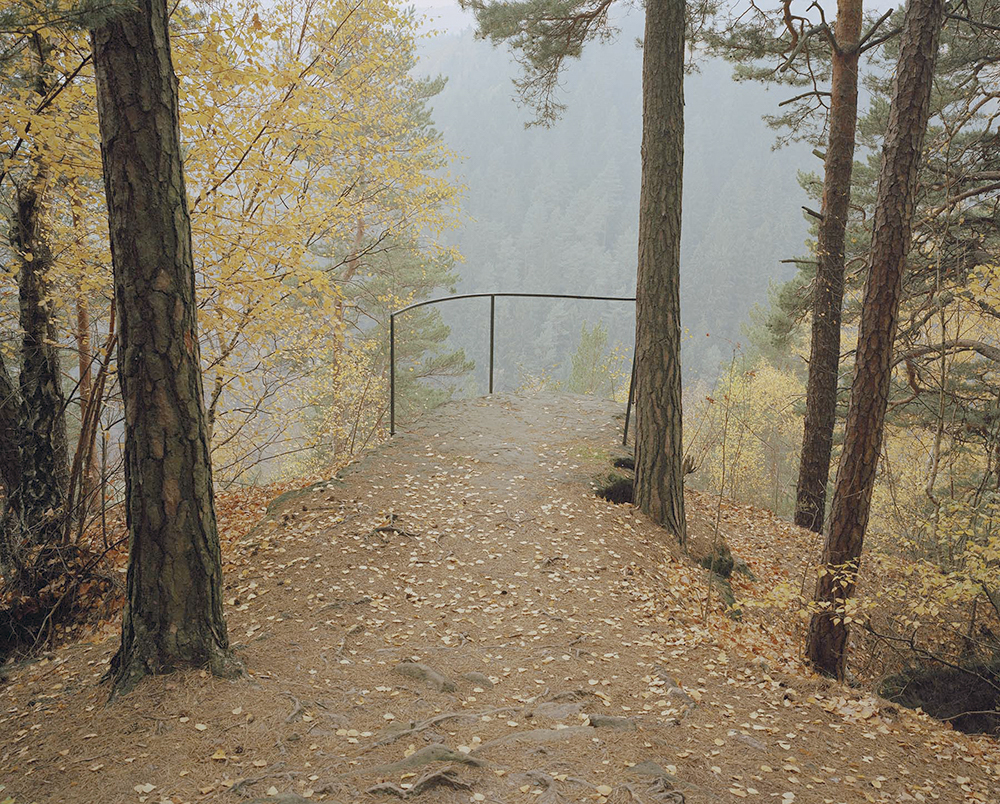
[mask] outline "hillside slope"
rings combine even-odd
[[[994,801],[1000,788],[1000,751],[988,739],[975,740],[873,697],[814,677],[798,665],[796,628],[771,611],[750,610],[741,624],[728,619],[698,569],[629,506],[615,506],[593,496],[591,480],[608,468],[619,437],[618,407],[588,397],[497,397],[448,404],[337,480],[281,497],[226,563],[227,618],[250,675],[233,684],[190,671],[152,680],[110,708],[99,680],[118,640],[110,633],[65,648],[12,674],[0,694],[0,800],[54,802],[392,801],[397,796],[429,802],[731,802]],[[728,507],[720,517],[759,581],[740,581],[736,594],[745,601],[764,593],[787,572],[787,555],[809,550],[811,534]],[[690,496],[693,529],[710,532],[717,512],[712,499]]]
[[[522,73],[507,49],[475,38],[472,29],[424,41],[418,69],[423,75],[447,77],[445,89],[430,101],[434,123],[458,157],[451,169],[464,188],[460,226],[442,236],[464,256],[457,287],[461,292],[510,291],[631,296],[635,289],[641,171],[640,149],[642,114],[641,70],[644,15],[636,7],[629,13],[611,12],[620,33],[612,42],[589,42],[580,59],[567,60],[556,99],[567,107],[555,126],[523,128],[533,113],[515,103],[513,83]],[[799,92],[732,80],[732,65],[716,58],[699,58],[697,69],[685,77],[685,132],[681,266],[682,325],[694,336],[683,341],[685,380],[714,380],[734,341],[746,341],[741,328],[755,304],[767,304],[769,284],[787,281],[796,271],[782,260],[808,253],[809,222],[799,205],[812,203],[798,181],[799,171],[821,171],[822,164],[804,142],[773,150],[777,132],[766,125],[761,115],[780,113],[779,103]],[[621,343],[630,352],[634,331],[632,309],[602,303],[503,300],[498,308],[495,388],[506,391],[518,388],[523,374],[555,369],[556,378],[564,378],[584,320],[608,326],[611,344]],[[477,365],[473,387],[485,391],[488,341],[482,302],[445,304],[440,311],[452,328],[450,344],[464,348]],[[529,330],[538,334],[528,340],[519,335]]]

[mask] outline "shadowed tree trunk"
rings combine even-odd
[[[45,226],[47,222],[46,202],[49,180],[43,150],[35,149],[26,175],[15,184],[13,198],[14,213],[9,227],[9,243],[20,264],[18,274],[19,325],[22,333],[16,393],[5,366],[0,381],[0,393],[4,393],[2,429],[6,431],[4,452],[16,449],[17,457],[3,472],[8,495],[2,526],[5,533],[5,563],[16,569],[17,585],[25,594],[34,594],[62,566],[48,562],[48,549],[31,562],[43,572],[28,571],[20,551],[29,545],[57,548],[63,539],[68,467],[64,402],[49,279],[53,258]],[[39,98],[44,98],[50,89],[49,70],[46,61],[49,48],[40,32],[30,35],[30,51],[33,55],[31,88]]]
[[[910,0],[907,6],[893,94],[882,157],[872,235],[843,453],[837,475],[823,559],[825,569],[817,583],[815,598],[819,608],[811,618],[807,647],[808,660],[822,673],[839,678],[844,677],[848,631],[843,612],[844,603],[853,595],[879,459],[892,369],[892,355],[906,254],[909,250],[917,175],[929,114],[932,83],[944,13],[944,0]]]
[[[19,513],[26,531],[24,535],[31,544],[58,544],[62,539],[68,466],[65,420],[65,402],[61,389],[61,373],[50,299],[49,274],[53,260],[44,229],[43,199],[47,182],[44,167],[36,159],[32,179],[16,190],[16,221],[13,230],[13,244],[22,255],[18,282],[19,320],[22,336],[19,381],[21,412],[19,420],[21,477],[17,492]]]
[[[190,226],[179,137],[177,83],[171,61],[166,0],[138,0],[134,9],[119,14],[92,33],[104,171],[119,322],[118,366],[125,411],[126,507],[130,546],[122,643],[112,663],[113,696],[129,690],[143,675],[164,672],[179,666],[207,666],[216,674],[231,676],[240,670],[231,655],[222,610],[221,558],[216,522],[198,341]]]
[[[3,485],[5,494],[8,498],[20,481],[20,457],[18,447],[18,436],[20,400],[16,385],[8,370],[2,354],[0,352],[0,481]]]
[[[18,566],[17,557],[19,534],[14,524],[18,521],[11,506],[13,497],[20,483],[21,472],[19,446],[20,399],[15,381],[10,375],[1,352],[0,354],[0,481],[3,485],[4,499],[0,512],[0,567],[7,573],[15,572]]]
[[[91,325],[88,301],[82,279],[77,282],[76,295],[76,320],[75,335],[78,357],[79,384],[78,391],[81,423],[93,397],[93,356],[90,332]],[[74,512],[76,517],[83,519],[98,482],[98,474],[95,451],[81,443],[76,449],[83,449],[87,454],[85,464],[80,471],[80,491],[77,498],[84,503],[82,510]],[[71,213],[74,229],[79,232],[83,228],[78,209],[78,200],[75,193],[70,193]]]
[[[862,21],[862,0],[839,0],[834,37],[828,141],[825,158],[823,200],[817,242],[817,272],[813,289],[811,339],[804,428],[797,489],[795,524],[817,532],[822,532],[836,414],[845,265],[845,236],[849,210],[857,121],[859,43]]]
[[[681,337],[679,287],[683,150],[683,84],[685,5],[683,0],[647,0],[643,55],[643,126],[636,317],[636,466],[635,501],[643,512],[672,532],[683,545],[687,537],[683,494],[680,341]]]

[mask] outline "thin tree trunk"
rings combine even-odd
[[[78,391],[81,422],[90,403],[93,392],[93,367],[94,357],[92,353],[90,314],[82,280],[77,282],[76,295],[76,321],[75,334],[78,356],[79,386]],[[81,486],[79,499],[85,501],[91,498],[98,482],[98,473],[95,453],[91,449],[82,471],[80,480]],[[77,208],[78,200],[72,192],[70,196],[72,221],[76,231],[81,231],[81,223]],[[85,512],[81,511],[77,514],[82,518]],[[79,445],[76,449],[80,450],[83,446]]]
[[[30,175],[14,189],[15,216],[10,228],[10,244],[21,260],[18,278],[19,323],[22,333],[18,381],[20,408],[17,425],[20,472],[17,488],[11,492],[12,512],[16,517],[19,538],[30,544],[51,546],[59,544],[62,535],[68,468],[65,411],[49,276],[53,258],[47,235],[45,198],[49,182],[44,153],[37,149],[30,162]],[[47,46],[40,33],[31,36],[31,47],[35,57],[32,85],[37,96],[44,97],[48,90]]]
[[[811,618],[807,648],[808,660],[822,673],[839,678],[844,676],[848,635],[843,606],[853,596],[880,454],[892,369],[892,356],[906,255],[909,249],[918,169],[922,154],[922,143],[928,122],[933,75],[944,16],[944,0],[910,0],[907,6],[893,96],[885,138],[863,302],[843,454],[838,471],[823,558],[825,569],[817,583],[815,598],[819,608]]]
[[[79,542],[86,527],[91,499],[96,494],[97,486],[88,491],[84,484],[83,470],[86,465],[94,463],[96,434],[98,430],[105,387],[112,355],[117,339],[115,332],[115,310],[112,306],[109,322],[109,337],[102,352],[104,356],[97,372],[89,402],[82,412],[78,445],[71,470],[69,490],[67,497],[71,505],[75,505],[76,519],[76,541]]]
[[[54,342],[55,335],[48,275],[52,265],[52,257],[44,229],[43,197],[46,184],[45,169],[36,161],[33,179],[16,190],[16,219],[13,229],[14,247],[22,256],[18,282],[20,323],[22,338],[18,381],[21,401],[20,430],[21,480],[18,491],[23,519],[28,531],[28,540],[34,544],[58,544],[65,504],[65,487],[68,477],[65,411],[58,352]]]
[[[86,300],[82,296],[82,290],[78,289],[78,295],[76,301],[76,328],[74,332],[78,354],[79,386],[78,391],[80,412],[81,418],[90,400],[92,393],[93,381],[92,366],[93,358],[90,339],[90,318]],[[93,466],[88,471],[93,472]]]
[[[207,435],[209,444],[213,444],[215,421],[216,421],[217,407],[225,387],[225,382],[223,374],[223,367],[221,364],[216,366],[215,375],[212,385],[212,391],[207,409],[206,418]]]
[[[20,398],[15,381],[10,375],[3,357],[0,352],[0,481],[3,485],[4,499],[0,509],[0,571],[9,576],[19,575],[20,514],[15,510],[19,503],[16,495],[20,484],[21,473],[19,443],[20,417]]]
[[[353,249],[352,253],[347,257],[345,274],[340,278],[340,285],[345,286],[351,282],[361,267],[360,262],[365,233],[365,219],[363,213],[359,213],[357,218]],[[333,327],[335,336],[331,362],[335,372],[339,371],[346,329],[345,305],[342,286],[341,294],[335,302]]]
[[[81,411],[86,407],[92,392],[92,373],[91,366],[92,358],[90,340],[90,324],[89,311],[85,300],[82,296],[82,290],[78,289],[78,296],[76,302],[76,329],[75,336],[78,353],[79,387],[80,406]]]
[[[636,503],[644,513],[673,533],[682,545],[686,542],[686,523],[683,493],[683,459],[680,349],[681,336],[679,286],[683,152],[683,80],[685,7],[684,0],[647,0],[643,63],[643,126],[636,317]]]
[[[135,9],[123,12],[92,33],[104,171],[119,322],[118,366],[125,411],[126,508],[130,549],[121,646],[112,663],[113,696],[131,689],[143,675],[165,672],[179,666],[207,666],[216,674],[231,676],[240,669],[230,653],[222,606],[221,556],[215,515],[210,456],[197,331],[190,221],[183,176],[178,117],[177,81],[171,61],[166,0],[138,0]]]
[[[817,272],[813,289],[811,342],[804,428],[797,489],[795,524],[817,532],[822,532],[836,415],[845,266],[845,239],[849,208],[857,122],[859,44],[862,22],[862,0],[839,0],[834,38],[828,139],[825,159],[822,213],[817,242]]]
[[[340,280],[339,295],[334,306],[332,327],[334,338],[331,349],[330,366],[335,382],[339,382],[346,345],[346,308],[344,294],[347,286],[353,279],[361,267],[360,263],[366,228],[363,211],[357,214],[353,249],[346,259],[346,269]],[[353,446],[356,436],[357,420],[349,437],[334,436],[334,457],[343,454],[353,455]]]
[[[9,501],[11,495],[20,483],[21,470],[18,444],[19,440],[20,414],[20,399],[16,383],[10,375],[1,352],[0,355],[0,481],[3,485],[6,501]]]

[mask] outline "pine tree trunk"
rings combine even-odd
[[[0,352],[0,483],[2,483],[6,503],[19,484],[21,472],[19,447],[20,400],[16,384],[8,370],[2,354]]]
[[[19,444],[20,428],[20,401],[15,380],[10,375],[3,357],[0,352],[0,481],[3,485],[4,498],[0,510],[0,572],[8,576],[19,574],[20,565],[18,553],[20,540],[19,513],[12,507],[17,505],[16,493],[20,483],[21,474]]]
[[[862,0],[839,0],[835,32],[836,47],[833,51],[829,128],[825,165],[823,198],[817,245],[817,272],[813,290],[811,343],[803,440],[798,477],[795,524],[818,532],[822,532],[836,414],[845,265],[845,238],[850,200],[857,120],[859,43],[862,21]]]
[[[68,466],[65,410],[49,279],[53,258],[46,231],[47,218],[45,201],[49,180],[43,150],[37,149],[31,159],[29,175],[14,188],[14,214],[9,233],[11,247],[20,260],[18,279],[19,323],[22,333],[19,361],[18,389],[19,407],[16,419],[16,439],[19,471],[16,484],[10,488],[4,526],[15,553],[21,544],[59,546],[64,534]],[[31,86],[38,98],[45,97],[49,90],[49,70],[46,60],[49,48],[41,33],[35,32],[30,37],[29,46],[33,56]],[[20,583],[23,592],[32,594],[46,579],[23,577]]]
[[[647,0],[643,63],[643,127],[636,318],[636,466],[635,501],[642,511],[674,534],[683,545],[686,541],[686,523],[683,494],[683,459],[680,350],[681,334],[679,288],[683,151],[683,80],[685,7],[684,0]]]
[[[815,599],[820,608],[811,618],[807,648],[808,660],[822,673],[839,678],[844,677],[848,631],[841,607],[853,595],[880,454],[892,367],[892,356],[906,255],[909,249],[917,176],[922,154],[922,143],[928,123],[933,76],[944,12],[944,0],[910,0],[907,6],[893,96],[884,143],[867,276],[863,298],[855,368],[842,457],[837,475],[823,560],[826,570],[818,580]]]
[[[65,521],[65,494],[68,481],[68,465],[64,399],[61,388],[61,375],[50,293],[49,274],[53,261],[44,228],[45,214],[43,200],[47,179],[43,163],[34,159],[31,179],[17,188],[15,193],[16,217],[12,230],[12,245],[22,256],[18,280],[19,321],[22,334],[18,382],[20,395],[19,440],[21,475],[17,491],[19,512],[28,543],[38,545],[58,545],[62,540]]]
[[[91,324],[88,304],[82,281],[78,281],[76,301],[76,325],[75,334],[78,356],[79,383],[78,392],[81,424],[93,395],[93,357],[90,333]],[[76,447],[87,456],[80,477],[80,491],[77,498],[84,502],[84,510],[91,499],[98,482],[98,473],[95,453],[90,443],[81,443]],[[82,229],[77,209],[77,199],[71,198],[71,212],[74,229]],[[74,512],[77,517],[84,517],[85,510]],[[86,434],[81,432],[81,439]]]
[[[130,547],[122,642],[111,666],[115,695],[127,691],[143,676],[182,666],[206,666],[219,675],[233,675],[239,666],[231,656],[222,611],[221,560],[215,513],[198,341],[190,224],[180,150],[177,85],[170,54],[166,0],[138,0],[135,9],[122,13],[92,33],[105,181],[119,321],[118,365],[125,410],[126,507]]]

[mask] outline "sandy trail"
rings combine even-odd
[[[592,482],[619,452],[621,406],[583,397],[494,397],[445,405],[337,479],[280,498],[226,565],[229,631],[251,674],[235,684],[188,672],[151,680],[117,705],[105,708],[107,689],[96,684],[117,642],[113,634],[73,645],[17,673],[5,684],[0,718],[0,795],[16,802],[391,801],[400,796],[426,802],[727,802],[996,801],[1000,761],[988,742],[963,737],[867,695],[800,674],[782,633],[763,615],[738,625],[727,618],[705,583],[705,572],[681,557],[664,534],[627,506],[614,506],[593,496]],[[803,547],[798,532],[775,525],[759,555],[744,555],[758,576],[768,577],[765,556]],[[707,528],[707,508],[692,494],[692,521]],[[770,640],[779,647],[762,659],[760,645]]]

